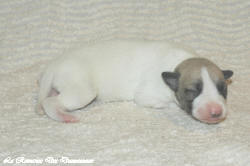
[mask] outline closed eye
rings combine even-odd
[[[225,98],[227,97],[227,85],[223,82],[221,82],[217,84],[217,89],[220,94]]]
[[[188,103],[192,103],[194,99],[188,99],[186,100]]]
[[[196,96],[197,97],[199,95],[199,91],[198,90],[190,89],[185,89],[185,97],[188,102],[192,102]]]
[[[200,81],[197,82],[192,84],[192,86],[189,86],[191,87],[185,89],[184,91],[185,97],[186,102],[191,103],[192,103],[195,98],[201,93],[202,89],[202,82]]]
[[[217,85],[217,88],[219,92],[223,92],[225,90],[226,86],[222,83],[221,83]]]
[[[191,94],[195,94],[199,92],[198,91],[193,89],[185,89],[185,94],[187,95]]]
[[[198,91],[194,89],[185,89],[185,93],[193,93]]]

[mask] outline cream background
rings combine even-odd
[[[95,165],[121,166],[130,165],[157,166],[161,165],[206,166],[250,166],[250,160],[250,52],[250,1],[246,0],[191,0],[187,1],[177,0],[125,0],[15,0],[7,1],[1,0],[0,5],[0,134],[0,162],[8,156],[13,158],[21,156],[28,158],[39,158],[68,156],[72,159],[86,158],[95,160]],[[41,72],[49,61],[60,55],[64,50],[73,46],[78,42],[94,42],[104,40],[117,39],[137,39],[160,40],[180,42],[193,48],[203,57],[209,58],[225,69],[234,69],[233,83],[229,88],[229,96],[228,101],[229,115],[226,121],[217,125],[208,125],[197,122],[175,106],[171,106],[165,110],[155,110],[140,108],[131,103],[108,103],[91,107],[84,111],[79,111],[75,113],[81,117],[81,122],[76,124],[64,124],[55,122],[45,117],[40,117],[34,113],[34,109],[38,88],[36,82]]]

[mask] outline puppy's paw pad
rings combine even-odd
[[[58,115],[60,118],[62,122],[67,123],[74,123],[79,122],[79,119],[76,117],[72,115],[68,114],[60,113],[59,111]]]

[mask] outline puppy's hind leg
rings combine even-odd
[[[51,118],[57,121],[68,123],[77,122],[80,120],[69,112],[70,111],[79,109],[85,106],[91,102],[96,96],[96,95],[95,91],[88,88],[78,87],[78,89],[75,85],[74,89],[66,89],[60,92],[59,93],[59,94],[55,96],[51,96],[47,98],[43,101],[42,105],[47,115]]]

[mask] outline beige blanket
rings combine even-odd
[[[56,160],[67,156],[71,161],[79,159],[92,159],[93,164],[69,164],[71,165],[146,166],[250,166],[250,33],[250,0],[208,0],[191,0],[187,1],[181,0],[43,0],[2,0],[0,4],[0,120],[0,165],[4,162],[13,160],[13,165],[23,162],[35,162],[35,158],[42,160],[42,165],[54,165],[49,163],[48,157],[52,157],[61,165],[65,160]],[[211,59],[224,69],[231,69],[235,72],[232,84],[229,88],[228,106],[229,112],[228,118],[223,122],[217,125],[207,125],[196,121],[175,106],[162,110],[157,110],[142,108],[128,102],[98,104],[75,113],[82,118],[79,124],[64,124],[53,121],[45,116],[38,116],[34,111],[38,89],[36,81],[48,62],[61,54],[64,50],[73,46],[78,42],[93,42],[118,38],[123,39],[133,39],[160,40],[180,42],[193,48],[203,57]]]

